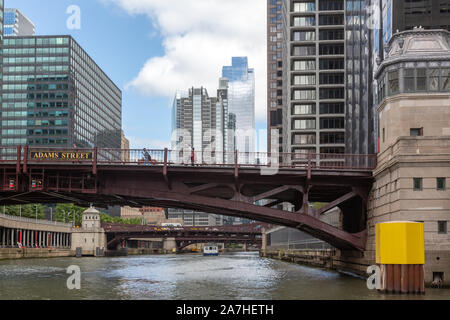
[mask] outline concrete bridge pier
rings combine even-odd
[[[178,253],[178,251],[177,244],[175,238],[165,238],[163,241],[163,250],[167,253],[169,253],[173,252],[173,249],[176,249]]]

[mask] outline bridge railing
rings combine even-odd
[[[191,150],[145,149],[85,148],[50,148],[26,146],[22,147],[11,147],[0,147],[0,163],[15,163],[19,166],[36,163],[62,163],[104,165],[139,165],[183,166],[246,167],[257,167],[280,168],[346,170],[350,169],[363,170],[372,170],[377,166],[377,155],[367,155],[328,153],[296,152],[292,153],[240,152],[229,152],[205,150],[191,152]]]
[[[45,225],[59,226],[66,227],[73,227],[72,223],[65,223],[54,221],[53,221],[38,219],[29,218],[17,216],[8,215],[1,213],[0,214],[0,218],[1,218],[12,221],[22,222],[27,223],[31,223]]]

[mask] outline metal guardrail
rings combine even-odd
[[[68,227],[72,228],[73,227],[72,223],[64,223],[55,221],[51,221],[47,220],[37,219],[8,215],[1,213],[0,214],[0,218],[3,218],[12,221],[22,222],[26,223],[30,223],[46,225],[59,226],[64,227]]]
[[[25,172],[28,165],[40,163],[53,163],[88,164],[92,165],[95,173],[98,165],[123,165],[162,166],[166,167],[177,166],[211,167],[262,168],[285,168],[347,170],[373,170],[377,163],[377,155],[342,154],[306,153],[273,153],[251,152],[247,153],[241,152],[222,152],[205,150],[198,152],[189,150],[147,149],[122,149],[100,148],[87,149],[73,148],[50,148],[23,146],[16,147],[0,147],[0,163],[16,164],[18,172],[23,164]]]

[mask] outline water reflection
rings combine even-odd
[[[16,260],[0,261],[0,299],[106,299],[110,300],[123,299],[250,299],[392,299],[450,299],[450,290],[427,289],[427,294],[423,296],[382,295],[375,291],[368,290],[363,280],[334,272],[259,257],[258,253],[236,253],[221,255],[217,257],[204,257],[200,255],[178,255],[101,258],[68,258]],[[68,290],[66,286],[68,275],[65,270],[71,265],[79,265],[82,273],[81,290]]]

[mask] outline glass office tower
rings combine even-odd
[[[4,30],[3,32],[4,36],[31,36],[35,34],[35,26],[33,22],[18,9],[14,8],[6,8],[4,11]]]
[[[1,146],[26,145],[35,146],[91,148],[95,146],[107,148],[120,148],[121,144],[122,95],[120,90],[97,65],[71,36],[34,36],[32,37],[5,37],[4,42],[3,75],[1,113]]]
[[[232,57],[232,66],[224,66],[222,70],[222,77],[229,79],[228,90],[228,111],[236,116],[236,143],[235,148],[240,152],[255,152],[255,80],[254,69],[248,69],[248,57]]]

